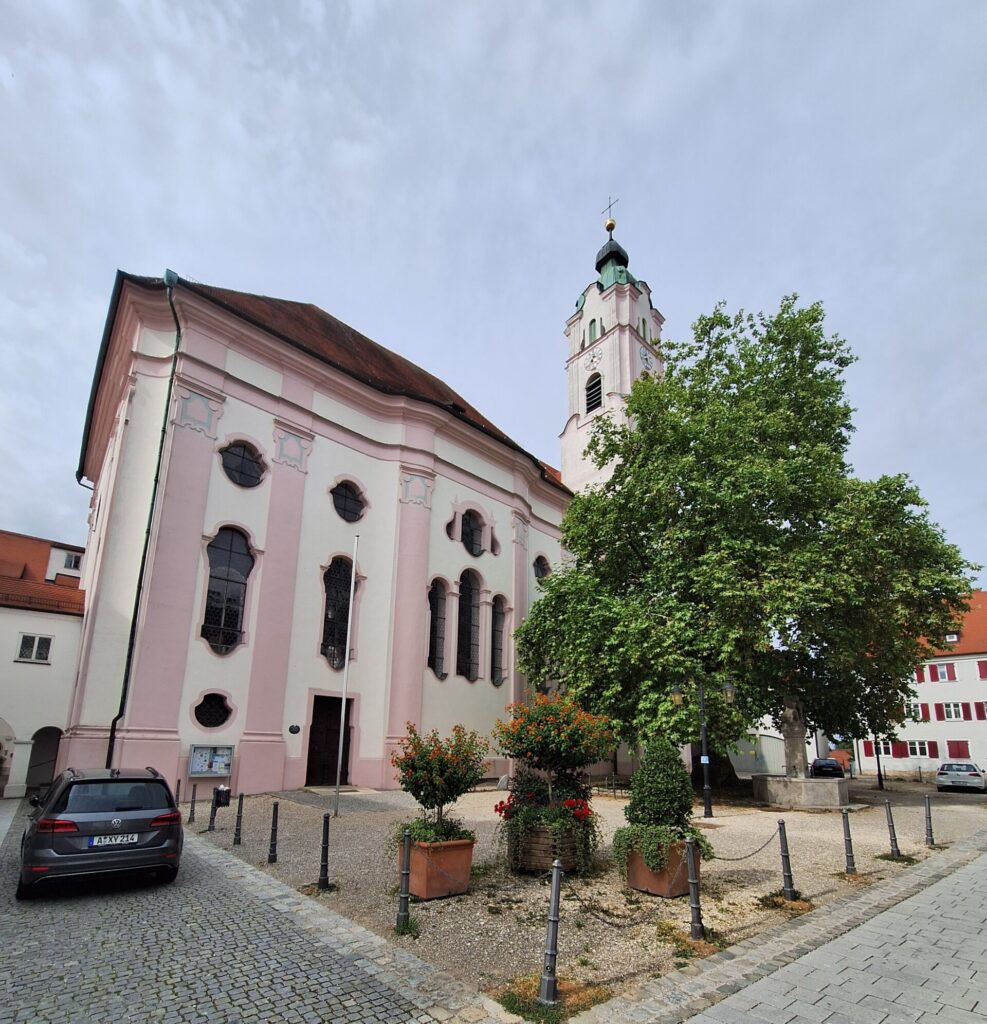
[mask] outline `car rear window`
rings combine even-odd
[[[114,813],[141,810],[163,810],[171,806],[167,788],[160,781],[137,782],[122,780],[108,780],[99,782],[78,782],[71,785],[63,795],[54,813]]]

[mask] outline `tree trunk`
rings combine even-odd
[[[807,776],[806,739],[806,726],[802,701],[798,698],[787,696],[784,700],[784,710],[781,723],[781,730],[785,746],[786,773],[788,777],[803,778]]]

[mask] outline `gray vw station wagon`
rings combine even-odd
[[[21,842],[21,866],[16,893],[18,899],[28,898],[49,881],[72,877],[152,871],[161,882],[172,882],[177,875],[183,842],[182,819],[166,781],[153,767],[142,769],[95,769],[82,771],[70,768],[58,776],[44,795],[30,798],[33,808]]]

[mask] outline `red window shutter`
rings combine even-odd
[[[863,743],[864,757],[874,757],[874,743],[870,740],[864,740]]]
[[[955,741],[956,751],[955,757],[960,758],[970,758],[969,747],[969,741],[965,740]]]
[[[929,666],[929,678],[931,682],[938,682],[939,678],[938,667],[934,664]]]
[[[930,705],[926,703],[922,703],[920,706],[921,715],[921,719],[924,723],[930,721]]]
[[[982,680],[987,680],[987,660],[978,661],[978,668],[979,678]]]
[[[968,721],[972,719],[971,707],[969,703],[964,702],[961,706],[962,706],[962,714],[963,720]]]
[[[947,663],[945,667],[946,671],[947,680],[952,681],[956,680],[955,668],[953,663]]]
[[[920,666],[915,671],[916,683],[925,683],[925,672],[924,668]],[[981,664],[987,665],[987,661]],[[987,678],[987,676],[982,676],[982,678]]]
[[[893,741],[891,747],[893,758],[904,758],[908,756],[908,746],[907,742],[901,741]]]
[[[944,705],[941,703],[935,703],[934,706],[935,713],[935,717],[937,721],[941,721],[945,719],[944,709]]]
[[[937,758],[939,757],[938,745],[937,741],[929,741],[927,746],[928,752],[930,757]]]
[[[947,757],[952,758],[957,758],[961,756],[957,751],[957,747],[958,741],[948,740],[946,741]]]
[[[974,705],[974,710],[976,715],[976,719],[982,721],[987,719],[987,710],[983,701],[977,701]]]

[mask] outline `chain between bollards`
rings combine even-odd
[[[930,795],[926,795],[924,799],[925,803],[925,845],[932,848],[935,844],[933,831],[931,805],[931,799]]]
[[[234,833],[232,843],[234,845],[241,845],[242,841],[242,829],[243,807],[244,795],[241,793],[238,797],[237,809]]]
[[[783,895],[785,900],[793,901],[797,898],[791,871],[791,865],[785,823],[784,819],[779,819],[778,826],[781,854],[783,881]]]
[[[195,822],[195,813],[197,790],[197,784],[192,784],[192,790],[188,823],[191,824]]]
[[[686,851],[691,918],[690,934],[691,940],[705,940],[705,931],[701,914],[699,880],[698,876],[695,841],[693,837],[687,837],[686,842]]]
[[[843,830],[846,862],[845,873],[848,875],[855,875],[857,871],[855,863],[852,841],[849,819],[849,812],[847,808],[841,809],[843,824]]]
[[[543,969],[537,1000],[541,1005],[554,1006],[558,1001],[556,971],[559,921],[560,895],[562,872],[561,861],[557,858],[553,861],[552,870],[551,889]]]
[[[320,870],[318,881],[318,890],[325,891],[329,889],[328,868],[329,832],[331,814],[326,813],[323,817],[323,827]]]
[[[272,807],[272,817],[268,863],[272,864],[277,862],[277,848],[279,801],[274,801]]]
[[[217,809],[217,796],[215,788],[213,791],[210,808],[209,823],[208,821],[207,831],[211,832],[215,831],[215,825]]]
[[[398,910],[396,918],[396,928],[400,929],[407,926],[410,920],[409,907],[411,838],[411,829],[405,829],[403,835],[401,869]]]
[[[890,799],[885,801],[886,814],[888,826],[890,843],[890,853],[893,858],[899,858],[901,855],[897,840],[893,818]]]

